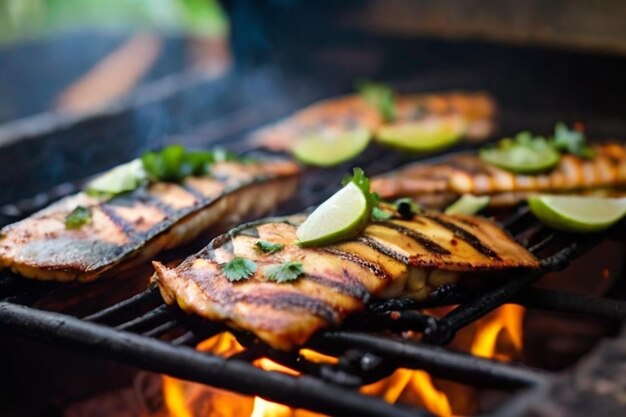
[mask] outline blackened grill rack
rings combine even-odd
[[[551,378],[545,373],[517,365],[479,358],[442,347],[462,328],[508,301],[528,308],[562,312],[618,321],[626,321],[626,303],[608,298],[591,298],[568,292],[536,288],[531,285],[543,275],[564,268],[578,255],[591,248],[607,236],[597,235],[578,237],[552,231],[540,225],[523,205],[500,221],[513,236],[541,259],[541,269],[535,273],[515,274],[480,293],[454,283],[439,288],[424,303],[403,299],[373,303],[361,317],[369,324],[367,330],[348,324],[343,328],[317,334],[307,347],[340,358],[336,365],[312,363],[299,355],[276,351],[257,341],[249,334],[233,332],[245,350],[228,359],[195,350],[193,346],[205,339],[226,330],[224,326],[184,315],[179,309],[165,305],[156,288],[152,287],[123,301],[82,317],[78,317],[29,307],[39,295],[46,292],[48,284],[25,282],[7,273],[0,280],[0,330],[98,356],[109,358],[143,369],[250,395],[256,395],[284,404],[336,416],[429,416],[427,411],[387,403],[380,399],[362,395],[355,388],[381,379],[400,367],[425,370],[432,375],[466,384],[512,392],[507,400],[485,415],[498,416],[522,415],[534,399],[546,394]],[[305,172],[303,191],[285,211],[306,208],[332,192],[337,172]],[[258,369],[251,362],[264,356],[302,373],[299,377]],[[359,163],[371,172],[379,172],[398,163],[396,155],[377,153],[376,157]],[[425,307],[459,305],[439,319],[419,311]],[[424,334],[421,342],[406,340],[394,335],[403,330],[410,330]],[[35,210],[49,202],[40,196],[36,201],[27,201],[15,206]],[[59,198],[64,193],[54,190],[49,199]],[[76,188],[68,185],[59,189],[70,191]]]

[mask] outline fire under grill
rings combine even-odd
[[[33,282],[5,273],[0,280],[0,330],[89,354],[113,359],[143,369],[247,395],[259,396],[278,403],[336,416],[426,416],[431,414],[421,409],[389,404],[382,399],[361,394],[356,388],[378,381],[400,368],[424,370],[432,376],[476,387],[494,389],[507,393],[505,399],[485,415],[525,415],[535,399],[545,398],[554,379],[543,371],[481,358],[444,347],[457,332],[505,303],[514,303],[529,309],[538,309],[617,322],[626,320],[626,302],[608,298],[593,298],[565,291],[532,287],[545,274],[563,269],[574,259],[606,238],[619,238],[620,227],[609,236],[576,236],[552,231],[542,226],[523,205],[497,219],[513,236],[541,260],[542,268],[534,273],[516,273],[479,289],[468,287],[461,283],[444,285],[423,302],[399,299],[372,303],[363,314],[349,320],[341,329],[325,331],[315,336],[306,347],[339,359],[335,364],[317,363],[299,355],[272,350],[248,334],[229,330],[245,349],[229,358],[193,349],[198,343],[227,330],[225,326],[185,315],[177,308],[164,305],[157,289],[152,287],[123,300],[87,313],[72,315],[39,308],[37,301],[62,287],[58,284]],[[282,212],[300,210],[318,202],[320,197],[331,193],[339,173],[311,171],[304,173],[302,192]],[[394,153],[375,153],[359,162],[366,169],[378,172],[397,165],[398,161]],[[266,358],[299,372],[300,377],[261,369],[252,363],[259,358]],[[40,197],[12,206],[22,208],[24,215],[48,203],[48,199]],[[441,306],[453,306],[445,315],[437,317],[422,311]],[[400,334],[409,330],[423,335],[420,342],[403,339]],[[58,198],[62,193],[57,189],[49,198]]]

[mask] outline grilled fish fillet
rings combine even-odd
[[[7,267],[26,277],[44,280],[73,281],[88,281],[150,259],[161,250],[175,247],[192,239],[212,225],[219,223],[226,224],[241,221],[244,216],[266,214],[280,202],[289,198],[296,188],[298,168],[294,163],[279,158],[248,164],[225,162],[213,164],[211,177],[188,177],[181,184],[167,183],[155,183],[107,201],[101,201],[82,192],[64,199],[21,221],[7,226],[0,231],[0,267]],[[78,206],[91,207],[92,221],[75,231],[65,228],[65,217]]]
[[[589,160],[572,155],[564,155],[557,166],[549,172],[536,175],[518,175],[485,163],[474,153],[466,153],[449,156],[434,164],[416,163],[372,180],[372,189],[384,198],[392,198],[400,196],[410,196],[430,207],[444,206],[462,194],[492,195],[491,205],[513,205],[524,199],[530,194],[542,192],[559,193],[583,193],[603,189],[616,189],[626,185],[626,147],[622,144],[610,143],[594,146],[597,155]]]
[[[270,219],[245,225],[215,239],[206,248],[173,269],[154,261],[156,272],[154,277],[166,302],[170,304],[177,303],[184,310],[212,320],[224,321],[232,327],[249,331],[273,347],[288,350],[303,344],[319,329],[339,325],[348,314],[361,310],[371,297],[384,298],[405,296],[422,299],[438,286],[455,280],[459,273],[474,274],[478,271],[496,271],[517,268],[538,268],[538,262],[528,251],[513,241],[499,226],[483,218],[458,215],[432,214],[415,216],[411,221],[397,219],[370,224],[358,238],[338,244],[315,248],[300,248],[295,244],[297,227],[305,216]],[[302,262],[304,275],[294,281],[279,284],[266,279],[265,267],[287,261]],[[234,257],[242,257],[256,261],[257,271],[247,281],[231,282],[223,275],[222,267]],[[254,248],[258,240],[285,244],[284,249],[274,254],[262,254]]]
[[[359,95],[350,95],[315,103],[287,118],[253,133],[250,140],[256,145],[279,151],[289,150],[299,138],[312,132],[335,132],[346,131],[359,127],[368,128],[374,132],[385,123],[379,112]],[[494,125],[493,120],[496,107],[492,98],[483,93],[455,93],[412,95],[400,95],[395,97],[395,119],[393,124],[401,124],[429,118],[461,118],[466,124],[465,138],[471,141],[480,141],[485,139],[493,132]]]

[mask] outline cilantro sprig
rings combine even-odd
[[[219,149],[211,151],[187,151],[182,145],[171,145],[155,152],[147,152],[142,155],[141,159],[145,170],[149,178],[156,181],[177,182],[188,176],[200,176],[210,174],[211,165],[217,162],[232,160],[236,159],[235,155],[229,152]]]
[[[230,152],[219,148],[209,151],[187,151],[182,145],[169,145],[158,151],[144,153],[141,158],[118,166],[110,170],[86,184],[85,191],[92,196],[107,199],[123,193],[131,191],[151,181],[178,182],[188,176],[201,176],[210,174],[212,165],[219,162],[236,160],[244,164],[252,160],[245,158],[241,158]]]
[[[255,247],[261,252],[266,254],[270,254],[278,252],[283,249],[286,245],[279,243],[274,243],[263,240],[260,240],[255,243]]]
[[[371,218],[376,221],[382,221],[391,219],[394,216],[391,212],[384,210],[378,206],[374,206],[372,209]]]
[[[595,153],[591,147],[587,144],[586,137],[583,131],[575,129],[569,129],[566,124],[562,122],[558,122],[555,127],[554,135],[552,141],[552,146],[556,149],[564,153],[568,153],[589,159],[594,157]]]
[[[376,108],[382,117],[388,122],[394,121],[395,117],[395,96],[393,90],[387,85],[366,80],[355,80],[355,88],[363,97],[366,101]]]
[[[82,206],[77,206],[74,210],[67,215],[65,219],[65,225],[67,229],[79,229],[83,226],[91,222],[92,218],[92,212],[91,208]]]
[[[255,262],[251,260],[241,257],[235,257],[230,261],[222,266],[222,270],[225,276],[230,282],[235,282],[248,279],[257,271],[257,266]]]
[[[267,266],[264,271],[267,279],[279,283],[283,283],[293,281],[300,277],[304,272],[303,266],[301,262],[292,261],[288,261],[281,264]]]

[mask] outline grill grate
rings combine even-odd
[[[542,395],[549,383],[549,378],[541,372],[523,367],[479,358],[436,346],[446,344],[459,330],[506,302],[513,302],[526,307],[626,321],[626,302],[601,298],[590,298],[567,292],[535,288],[531,285],[544,274],[562,269],[578,255],[597,244],[603,236],[578,237],[554,232],[542,227],[523,206],[500,221],[512,235],[540,258],[542,266],[537,273],[515,274],[481,291],[454,284],[441,287],[424,302],[401,299],[374,303],[356,320],[349,320],[342,330],[323,332],[312,339],[307,347],[340,358],[336,365],[314,363],[296,355],[277,351],[259,343],[249,334],[234,332],[244,351],[229,359],[193,350],[194,345],[227,329],[222,325],[187,316],[176,308],[164,305],[157,289],[152,287],[127,299],[80,318],[30,307],[32,303],[55,288],[57,284],[32,282],[9,275],[0,278],[0,330],[46,341],[72,349],[118,360],[144,369],[251,395],[257,395],[288,405],[333,415],[390,416],[428,416],[427,412],[389,404],[380,399],[361,395],[353,388],[379,380],[400,367],[425,370],[434,376],[472,385],[514,392],[507,401],[493,411],[492,415],[519,415],[532,397]],[[302,192],[281,212],[292,212],[314,204],[332,192],[340,172],[310,170],[304,174]],[[368,152],[356,163],[374,174],[401,163],[403,159],[396,154],[375,149]],[[301,372],[301,378],[255,368],[251,363],[262,356]],[[383,334],[383,330],[411,330],[423,333],[423,344]],[[52,196],[12,206],[22,208],[18,215],[24,215],[62,195],[55,191]],[[459,304],[446,315],[438,318],[419,312],[423,308]],[[347,172],[348,166],[339,169]]]
[[[308,347],[340,358],[336,365],[314,363],[292,354],[276,351],[258,343],[248,334],[233,332],[245,350],[229,359],[195,351],[193,345],[226,329],[223,325],[187,316],[176,308],[164,305],[156,288],[152,287],[130,298],[80,318],[27,307],[56,285],[27,282],[7,275],[0,282],[0,329],[131,364],[137,367],[250,395],[258,395],[288,405],[334,415],[391,416],[430,415],[423,411],[387,404],[382,400],[361,395],[353,388],[382,379],[399,367],[424,370],[435,376],[471,385],[515,392],[506,403],[494,410],[491,415],[513,415],[522,412],[530,397],[542,395],[550,380],[541,372],[513,365],[504,364],[435,346],[446,344],[459,330],[506,302],[513,302],[526,307],[618,320],[626,320],[626,303],[610,299],[592,298],[566,292],[533,288],[532,284],[544,274],[564,268],[576,256],[598,243],[602,237],[579,238],[551,232],[541,227],[523,206],[500,222],[543,261],[539,273],[516,274],[484,291],[471,290],[459,284],[443,286],[424,302],[402,299],[373,303],[359,320],[367,325],[368,331],[349,320],[342,330],[324,332],[311,339]],[[314,171],[306,174],[305,181],[313,182],[302,188],[311,190],[311,195],[301,195],[293,205],[307,206],[332,191],[330,175]],[[256,368],[251,362],[260,357],[266,357],[301,372],[303,376],[295,377]],[[424,343],[413,342],[371,331],[388,329],[422,331]],[[437,318],[418,312],[423,308],[455,304],[460,305],[443,317]],[[372,165],[390,166],[392,157],[386,156],[373,161]]]

